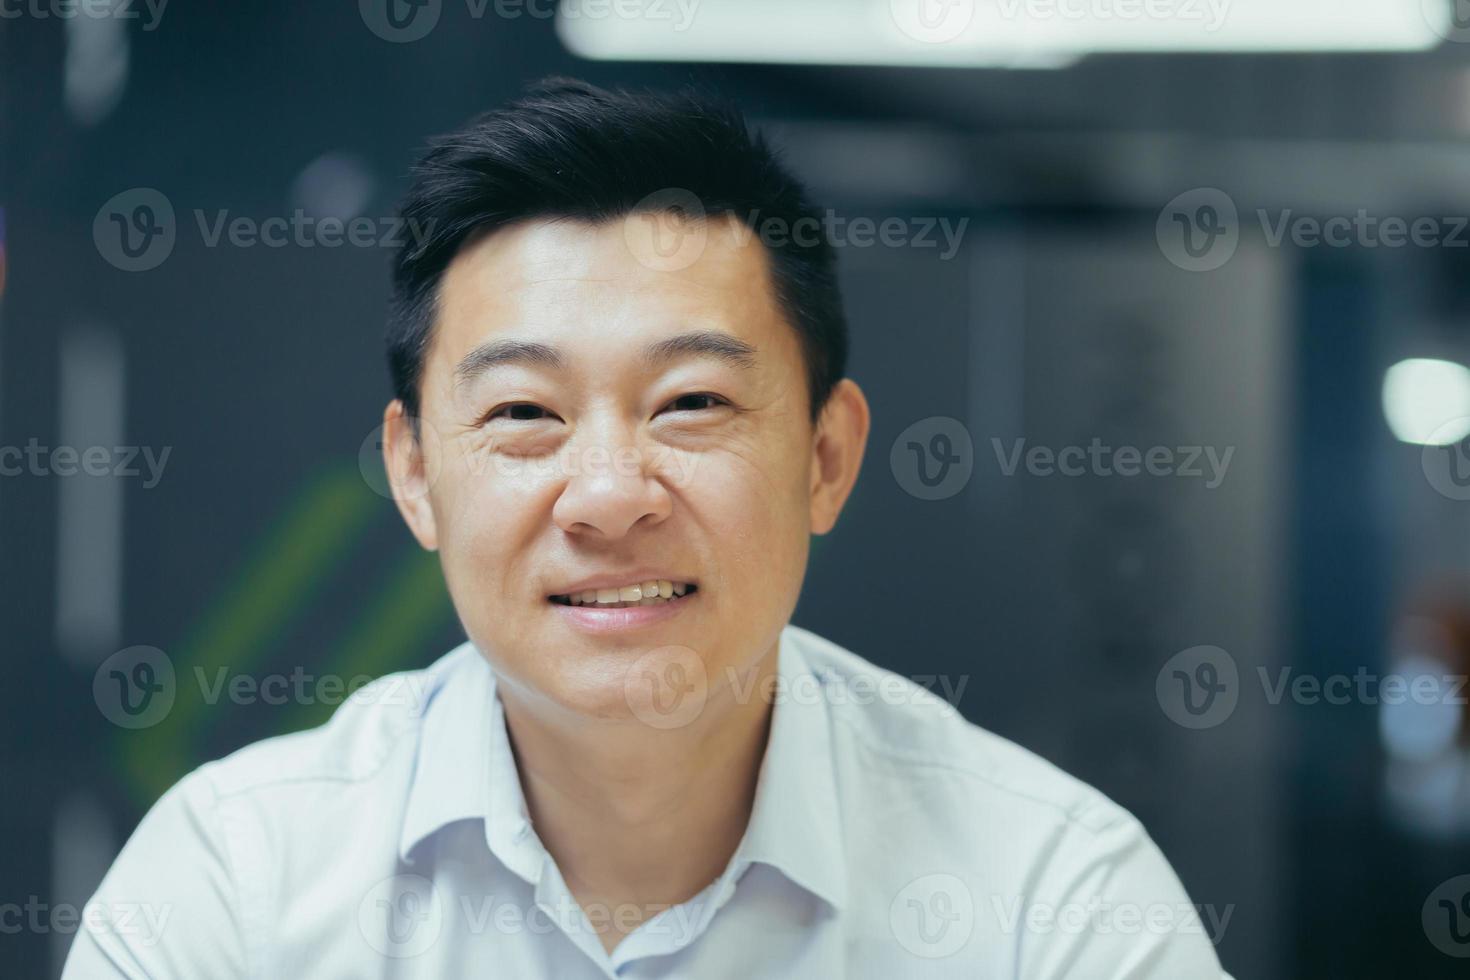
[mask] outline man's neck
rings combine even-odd
[[[771,701],[758,695],[740,699],[729,686],[711,692],[707,705],[690,725],[663,730],[635,721],[608,722],[547,716],[524,706],[511,690],[501,689],[507,727],[531,821],[575,898],[599,929],[603,947],[610,952],[625,935],[663,908],[689,900],[716,879],[730,861],[748,825],[772,715]],[[777,653],[774,647],[753,670],[741,690],[764,693],[776,669]]]

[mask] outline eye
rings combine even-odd
[[[511,421],[536,421],[544,417],[551,417],[550,413],[539,406],[529,403],[513,403],[497,407],[482,418],[482,424],[498,418],[505,418]]]
[[[704,408],[713,407],[723,404],[728,404],[725,400],[716,395],[709,393],[693,393],[680,396],[670,403],[668,408],[675,411],[698,411]]]

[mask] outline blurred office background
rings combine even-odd
[[[1470,937],[1463,875],[1470,874],[1470,725],[1454,680],[1470,671],[1470,270],[1470,10],[1439,0],[1029,3],[1025,0],[708,0],[604,6],[462,0],[119,4],[74,17],[49,0],[0,6],[0,283],[0,446],[50,452],[0,480],[0,586],[6,683],[0,696],[0,904],[80,907],[147,806],[187,769],[257,738],[318,723],[332,708],[318,699],[206,698],[195,678],[376,674],[432,661],[461,635],[431,557],[420,555],[380,487],[373,430],[388,392],[380,345],[390,249],[294,237],[282,247],[231,242],[227,222],[367,217],[381,234],[419,146],[548,72],[625,85],[709,84],[739,99],[844,223],[839,251],[853,336],[852,370],[876,413],[864,473],[837,533],[817,541],[797,620],[890,668],[948,683],[963,713],[1092,782],[1139,815],[1175,865],[1235,977],[1253,980],[1463,976]],[[134,730],[108,706],[98,667],[138,645],[165,652],[178,692],[166,718]],[[1074,477],[1012,454],[1093,446],[1169,449],[1168,475],[1123,476],[1096,463]],[[54,976],[72,935],[44,924],[0,931],[0,976]],[[108,447],[108,475],[73,474],[56,447]],[[1430,681],[1431,696],[1386,705],[1382,677]],[[948,460],[960,474],[933,488],[912,467]],[[900,219],[887,243],[851,221]]]

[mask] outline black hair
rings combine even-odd
[[[416,422],[423,360],[430,343],[441,277],[459,250],[471,239],[523,220],[568,218],[599,222],[614,220],[691,193],[708,217],[732,215],[751,227],[774,220],[780,228],[825,227],[803,188],[759,134],[751,132],[738,106],[689,88],[675,93],[607,91],[574,79],[550,77],[532,85],[516,100],[479,116],[457,131],[434,140],[411,172],[411,185],[399,209],[406,227],[415,229],[396,254],[386,350],[395,394]],[[847,333],[836,276],[835,253],[825,236],[785,235],[778,241],[764,234],[775,297],[798,336],[805,363],[811,420],[815,422],[846,367]]]

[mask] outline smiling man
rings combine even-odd
[[[921,688],[791,623],[813,535],[831,532],[857,478],[869,431],[869,406],[845,371],[846,334],[830,244],[796,233],[817,214],[803,190],[731,107],[693,95],[627,95],[554,79],[437,143],[417,167],[403,214],[433,232],[399,255],[389,345],[395,395],[384,416],[385,459],[399,509],[420,545],[436,552],[468,641],[411,678],[412,702],[362,693],[321,728],[256,744],[191,773],[159,801],[130,840],[96,897],[102,910],[130,904],[171,911],[158,935],[100,920],[75,942],[66,977],[642,977],[1219,978],[1222,972],[1197,910],[1143,828],[1123,809],[1024,750],[976,727]]]

